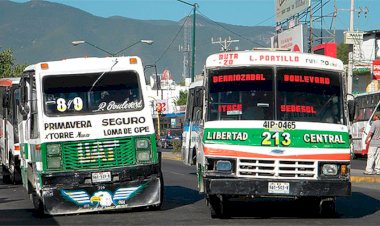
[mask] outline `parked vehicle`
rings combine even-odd
[[[166,131],[166,134],[162,135],[160,139],[160,144],[161,148],[165,148],[165,149],[169,148],[173,148],[173,142],[174,140],[178,140],[178,141],[182,142],[182,130],[171,129]]]

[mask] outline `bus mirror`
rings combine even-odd
[[[28,115],[29,111],[30,110],[28,105],[20,105],[20,112],[22,116],[26,117]]]
[[[352,122],[354,119],[355,108],[354,104],[354,100],[348,100],[348,106],[349,120]]]
[[[3,108],[8,108],[9,106],[9,99],[7,93],[3,96],[2,105]]]

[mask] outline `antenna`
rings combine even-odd
[[[223,42],[221,37],[220,36],[218,41],[214,41],[214,40],[212,37],[211,40],[212,44],[219,44],[221,47],[220,51],[223,52],[231,51],[231,49],[229,49],[230,45],[233,43],[239,42],[241,40],[231,40],[231,37],[228,37],[228,41],[227,39],[224,39]]]

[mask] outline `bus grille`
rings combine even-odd
[[[291,178],[298,179],[317,179],[318,174],[317,171],[317,161],[307,161],[285,160],[281,160],[247,159],[238,159],[237,172],[237,176],[243,177],[254,178],[266,178],[287,179]]]
[[[135,164],[135,154],[133,144],[131,139],[122,139],[120,140],[95,140],[79,142],[72,142],[64,143],[62,147],[62,158],[65,171],[66,170],[93,169],[106,168],[111,167],[126,166]]]

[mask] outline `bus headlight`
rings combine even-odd
[[[149,147],[149,140],[147,139],[136,139],[136,148],[139,149],[148,149]]]
[[[151,157],[150,156],[150,151],[137,151],[136,154],[136,158],[138,162],[144,162],[149,161]]]
[[[337,175],[338,171],[338,166],[335,164],[324,164],[322,168],[322,172],[325,176],[326,175],[332,176]]]
[[[48,157],[47,160],[47,168],[50,169],[57,169],[61,168],[61,157],[59,156],[55,157]]]
[[[220,160],[219,159],[216,163],[216,170],[218,171],[227,172],[231,171],[232,167],[232,165],[230,161]]]
[[[135,142],[136,148],[136,159],[138,163],[148,163],[150,162],[152,158],[150,141],[149,138],[136,138]]]
[[[61,148],[60,144],[47,144],[46,148],[47,150],[47,155],[50,156],[60,155],[61,153]]]

